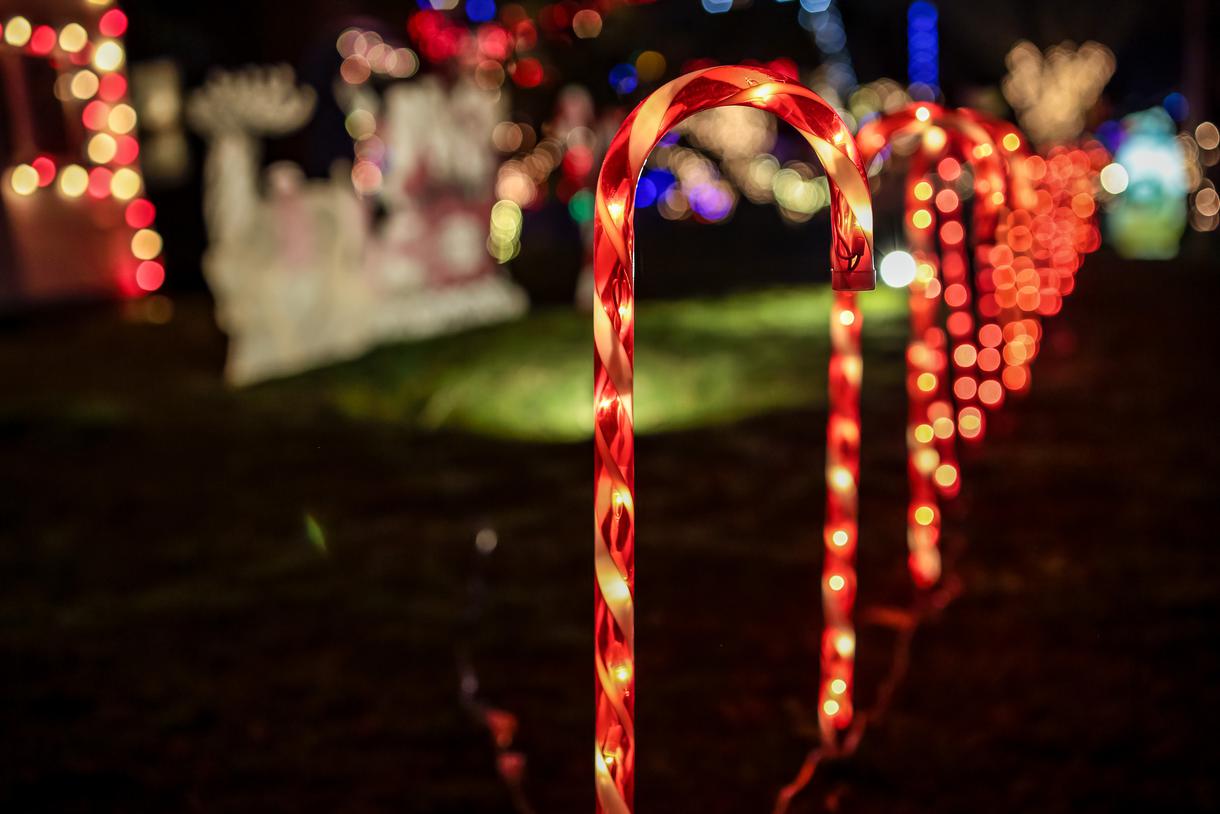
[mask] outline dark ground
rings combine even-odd
[[[530,445],[357,422],[307,411],[272,411],[217,384],[223,346],[202,300],[183,301],[168,327],[127,324],[106,308],[73,311],[0,326],[0,364],[6,393],[0,428],[0,812],[509,812],[487,737],[460,708],[454,662],[477,528],[497,530],[489,612],[472,643],[487,699],[519,715],[528,791],[540,814],[592,811],[590,445]],[[910,671],[887,718],[868,733],[854,760],[824,767],[792,811],[824,811],[828,795],[843,812],[1211,811],[1220,806],[1216,630],[1220,567],[1214,264],[1126,264],[1104,254],[1090,258],[1035,367],[1033,395],[1008,406],[965,471],[965,492],[947,519],[956,542],[969,541],[959,565],[965,594],[915,638]],[[765,813],[810,746],[808,705],[815,692],[823,414],[795,411],[722,427],[642,438],[639,445],[640,811]],[[866,392],[862,606],[903,603],[902,397],[876,388]],[[866,706],[890,656],[889,632],[869,626],[861,632],[861,689]],[[899,350],[892,340],[870,346],[866,371],[893,370]],[[321,525],[327,545],[306,533],[307,513]]]

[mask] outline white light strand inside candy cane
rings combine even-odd
[[[831,320],[838,322],[832,337],[829,473],[826,526],[827,570],[823,583],[827,622],[823,667],[832,677],[823,681],[819,709],[824,733],[832,738],[851,722],[850,684],[855,645],[850,613],[855,591],[856,493],[859,470],[859,316],[852,291],[873,288],[871,202],[865,173],[852,137],[832,107],[808,89],[776,73],[757,68],[717,67],[690,73],[658,89],[628,116],[611,143],[598,178],[594,227],[595,519],[595,676],[596,698],[595,771],[598,812],[629,814],[633,806],[635,756],[634,591],[634,528],[635,522],[633,404],[634,302],[634,194],[646,159],[659,140],[681,120],[701,110],[728,105],[746,105],[770,111],[797,128],[812,147],[828,174],[832,223],[832,283],[837,292]]]

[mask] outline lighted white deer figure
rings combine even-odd
[[[291,68],[277,67],[216,74],[188,102],[188,120],[210,142],[204,169],[204,207],[210,242],[202,265],[217,302],[217,321],[231,338],[226,376],[235,385],[285,375],[357,355],[381,341],[432,334],[522,313],[526,305],[524,294],[500,275],[477,274],[491,267],[485,248],[487,216],[445,219],[417,200],[415,181],[444,159],[436,150],[455,150],[434,131],[442,124],[429,114],[435,105],[411,106],[409,88],[388,92],[385,140],[392,150],[386,163],[385,216],[376,227],[363,200],[355,193],[348,165],[338,164],[328,180],[308,180],[294,163],[271,165],[260,182],[261,138],[292,133],[308,120],[314,108],[314,91],[296,85]],[[482,168],[469,154],[448,157],[471,186],[484,185],[490,198],[492,167]],[[472,280],[432,279],[436,252],[465,259],[448,267],[468,268]],[[436,88],[437,105],[449,105],[449,98]],[[423,94],[434,94],[430,85],[420,85]]]
[[[204,212],[211,239],[220,244],[229,243],[244,231],[261,203],[259,183],[262,138],[290,134],[308,121],[315,107],[315,94],[311,88],[296,86],[293,71],[287,66],[247,68],[236,72],[215,72],[204,86],[193,93],[188,104],[187,114],[191,126],[209,140],[209,148],[204,169],[205,191]]]
[[[1115,69],[1114,55],[1106,46],[1090,40],[1077,48],[1072,42],[1054,46],[1043,54],[1034,44],[1021,40],[1007,53],[1006,62],[1009,72],[1001,84],[1004,96],[1016,111],[1022,128],[1037,142],[1044,145],[1071,141],[1081,133],[1086,123],[1085,116],[1096,102]]]

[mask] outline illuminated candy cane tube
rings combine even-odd
[[[633,807],[635,758],[634,589],[635,509],[633,411],[634,300],[634,191],[648,155],[664,135],[686,117],[713,107],[743,105],[770,111],[796,128],[812,147],[828,173],[832,227],[831,271],[836,297],[831,316],[833,354],[830,373],[829,482],[825,531],[827,632],[822,639],[835,645],[822,667],[830,677],[823,680],[819,707],[824,731],[833,734],[851,722],[850,690],[854,640],[849,617],[855,590],[856,489],[859,467],[859,315],[851,292],[873,288],[871,201],[865,172],[852,137],[833,108],[808,89],[768,70],[735,66],[711,68],[686,74],[655,91],[626,118],[609,146],[597,183],[594,232],[594,262],[595,670],[596,725],[594,754],[597,810],[606,814],[629,814]]]
[[[1100,246],[1096,220],[1097,173],[1111,158],[1099,143],[1091,142],[1079,147],[1055,147],[1046,159],[1033,153],[1021,132],[1010,123],[969,109],[958,112],[986,129],[998,145],[1011,182],[1012,211],[1006,214],[997,239],[999,283],[980,301],[980,338],[987,331],[991,346],[1003,365],[1002,380],[1005,389],[1018,392],[1029,389],[1029,368],[1039,349],[1041,319],[1059,313],[1064,297],[1071,293],[1084,255]]]
[[[823,530],[825,549],[822,584],[824,623],[821,645],[821,672],[818,702],[822,742],[829,752],[836,748],[839,732],[850,724],[853,716],[855,633],[852,617],[856,591],[855,557],[858,531],[858,492],[860,453],[860,415],[859,411],[862,362],[860,341],[862,322],[854,292],[836,290],[830,318],[831,354],[829,369],[829,405],[826,470],[827,488],[826,515]]]
[[[908,408],[908,422],[906,431],[909,497],[907,513],[908,566],[914,580],[921,588],[934,584],[940,577],[939,537],[940,531],[939,495],[934,476],[939,466],[948,465],[956,472],[953,413],[948,391],[946,335],[939,325],[940,296],[943,287],[938,276],[939,259],[930,229],[916,227],[909,218],[904,218],[907,243],[917,263],[916,274],[909,287],[910,334],[906,351]],[[914,212],[934,195],[928,171],[929,159],[922,149],[913,155],[908,170],[905,212]]]
[[[959,114],[976,122],[988,132],[997,146],[1007,174],[1010,208],[999,217],[994,245],[978,247],[978,362],[984,381],[998,379],[1003,391],[1020,392],[1027,390],[1030,382],[1029,366],[1037,352],[1037,344],[1027,338],[1038,332],[1037,315],[1055,313],[1063,296],[1071,287],[1059,285],[1065,274],[1070,278],[1079,260],[1074,253],[1058,259],[1071,269],[1036,268],[1035,244],[1039,242],[1031,226],[1040,215],[1049,214],[1053,206],[1052,196],[1035,185],[1030,168],[1037,169],[1040,178],[1045,171],[1045,162],[1030,151],[1027,141],[1015,126],[973,110],[961,109]],[[1038,313],[1028,312],[1021,307],[1023,302],[1036,308]]]
[[[859,137],[866,163],[904,135],[920,138],[907,169],[904,232],[917,264],[917,273],[909,288],[911,329],[906,356],[909,406],[907,427],[909,499],[907,520],[910,570],[914,584],[925,589],[940,580],[940,498],[954,496],[960,488],[960,469],[956,461],[955,436],[974,439],[982,434],[983,414],[976,404],[980,398],[994,405],[999,401],[1000,384],[977,381],[977,348],[972,339],[975,323],[962,201],[951,185],[961,175],[961,162],[969,162],[973,169],[974,218],[973,235],[979,256],[986,258],[1006,196],[1007,177],[990,135],[974,120],[923,102],[866,125]],[[947,332],[940,327],[940,300],[948,305]],[[953,373],[951,389],[948,375],[950,357]]]
[[[920,153],[937,162],[935,177],[951,184],[961,175],[961,163],[969,163],[973,170],[973,244],[981,249],[993,242],[998,219],[1006,200],[1007,172],[989,133],[978,123],[956,111],[949,111],[930,103],[917,103],[869,124],[861,130],[859,141],[866,161],[871,161],[880,151],[904,135],[921,137]],[[962,200],[949,185],[937,192],[931,178],[908,172],[908,187],[922,183],[924,193],[909,203],[905,226],[908,234],[933,229],[940,241],[942,295],[951,312],[946,325],[953,340],[954,392],[957,398],[959,432],[968,438],[982,437],[981,413],[974,405],[978,396],[972,337],[975,321],[971,305],[973,285],[967,277],[969,258],[965,251],[967,234],[961,218]]]

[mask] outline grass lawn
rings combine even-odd
[[[471,652],[485,698],[518,716],[528,795],[540,814],[592,810],[591,451],[585,436],[591,399],[591,318],[567,310],[539,311],[525,321],[381,351],[347,364],[238,392],[220,384],[224,347],[203,298],[182,298],[168,326],[127,322],[113,307],[69,309],[0,323],[0,812],[409,812],[413,814],[508,814],[487,734],[460,705],[458,654]],[[1090,257],[1036,364],[1031,395],[1008,403],[963,465],[964,493],[946,512],[946,543],[957,553],[963,596],[915,637],[909,672],[890,709],[851,760],[825,765],[791,812],[1215,812],[1220,653],[1214,643],[1220,598],[1220,452],[1215,441],[1214,312],[1220,284],[1209,256],[1170,264],[1129,264],[1104,253]],[[795,288],[705,300],[640,304],[638,356],[638,542],[639,810],[716,813],[766,812],[811,745],[818,649],[827,303],[825,289]],[[858,691],[866,708],[889,665],[893,635],[870,612],[906,602],[901,298],[885,290],[866,295]],[[485,613],[471,617],[470,586],[482,563]],[[493,556],[475,554],[475,533],[492,527],[499,539]]]
[[[573,441],[591,436],[591,316],[571,309],[547,309],[523,320],[423,342],[384,347],[357,361],[253,389],[252,397],[262,402],[321,402],[349,419],[399,423],[431,429],[454,428],[497,437],[543,441]],[[642,434],[723,423],[775,410],[820,405],[825,399],[830,293],[827,285],[767,290],[712,299],[641,303],[637,324],[637,431]],[[860,296],[869,338],[892,339],[905,327],[905,299],[898,291],[884,287]]]

